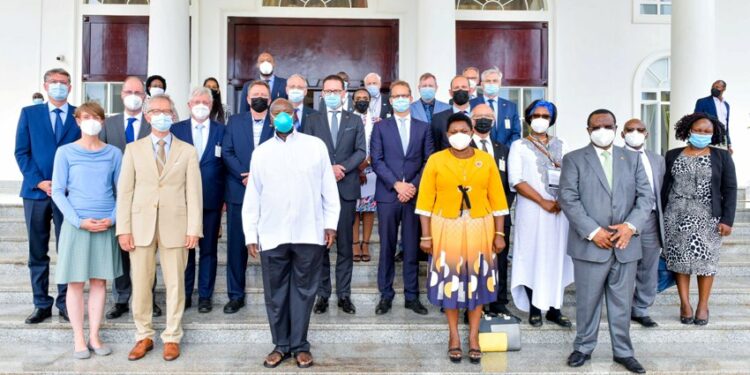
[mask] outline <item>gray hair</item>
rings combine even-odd
[[[155,100],[165,100],[169,102],[173,114],[176,114],[175,106],[173,101],[169,95],[165,94],[161,94],[152,96],[143,102],[143,111],[144,113],[148,113],[150,111],[151,107],[151,103]]]
[[[293,74],[287,78],[287,82],[288,82],[293,78],[297,78],[301,79],[304,83],[306,89],[308,86],[306,78],[300,74],[296,73],[294,74]]]
[[[58,74],[66,76],[68,79],[68,83],[72,82],[71,81],[71,77],[69,73],[65,70],[61,68],[55,68],[48,70],[44,75],[44,83],[48,80],[50,76],[54,74]]]
[[[373,75],[377,78],[377,80],[382,82],[382,79],[380,75],[374,72],[370,72],[372,73],[368,73],[364,78],[364,80],[367,80],[367,78]]]
[[[501,81],[503,76],[503,75],[501,71],[496,67],[492,67],[483,71],[481,74],[481,81],[485,81],[486,77],[491,74],[497,74],[499,77]]]
[[[199,87],[195,87],[191,92],[190,97],[189,95],[189,100],[191,100],[196,97],[203,96],[208,96],[210,102],[213,102],[213,96],[211,90],[205,87],[201,86]]]

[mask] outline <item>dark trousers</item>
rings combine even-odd
[[[217,258],[219,230],[220,231],[222,210],[220,209],[204,209],[203,214],[203,237],[198,242],[200,261],[198,275],[198,294],[200,299],[210,299],[214,291],[217,269]],[[189,250],[187,266],[185,272],[185,287],[186,299],[191,299],[194,290],[196,267],[196,252],[194,248]]]
[[[351,283],[353,264],[353,255],[352,251],[353,241],[353,228],[356,205],[356,201],[352,201],[340,199],[341,209],[338,224],[336,246],[337,251],[336,270],[336,293],[339,298],[349,297],[351,293]],[[329,298],[332,292],[330,270],[331,266],[330,261],[330,253],[323,255],[323,260],[320,269],[321,274],[318,295],[324,298]]]
[[[51,226],[52,221],[54,225],[55,236],[59,242],[60,229],[63,219],[63,215],[50,198],[39,200],[23,199],[25,220],[29,245],[29,256],[28,265],[30,272],[34,307],[39,308],[51,308],[53,301],[59,310],[66,311],[66,300],[67,284],[57,284],[58,293],[56,301],[48,294],[49,284],[49,265],[50,259],[48,255]]]
[[[504,228],[506,247],[501,253],[497,254],[497,262],[496,266],[498,271],[498,277],[496,281],[496,290],[498,291],[497,300],[494,302],[490,303],[490,308],[496,308],[507,305],[509,301],[508,296],[508,262],[509,244],[510,226],[505,226]],[[504,221],[508,222],[509,218],[507,216]]]
[[[405,204],[397,202],[378,202],[377,208],[378,224],[378,230],[381,244],[378,271],[378,287],[381,294],[381,298],[391,300],[395,297],[395,291],[393,287],[393,282],[395,274],[395,264],[394,257],[397,249],[399,224],[401,228],[401,236],[403,248],[403,274],[405,299],[409,301],[417,299],[419,295],[419,286],[418,282],[419,266],[418,258],[419,246],[419,218],[415,212],[415,205],[413,201]]]
[[[228,296],[230,300],[245,300],[246,271],[248,260],[248,252],[245,241],[242,222],[242,204],[227,203],[227,278]]]
[[[307,337],[311,313],[320,277],[319,267],[326,251],[325,246],[305,244],[283,244],[274,249],[261,251],[260,256],[266,308],[275,349],[283,353],[309,351],[310,347]]]

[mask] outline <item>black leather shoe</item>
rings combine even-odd
[[[414,300],[406,301],[405,304],[405,308],[411,310],[416,313],[420,315],[427,315],[428,311],[426,307],[418,300],[420,299],[416,299]]]
[[[629,372],[641,374],[646,373],[646,371],[640,363],[633,357],[627,357],[623,358],[617,357],[613,357],[614,361],[624,366]]]
[[[541,314],[537,315],[535,314],[529,316],[529,324],[534,327],[541,327],[543,324]]]
[[[343,297],[338,300],[338,307],[342,309],[342,311],[348,314],[354,314],[356,313],[356,309],[352,302],[351,301],[350,297]]]
[[[107,319],[116,319],[120,317],[129,311],[129,308],[127,303],[116,303],[107,311],[106,316]]]
[[[233,314],[239,311],[241,308],[245,306],[245,302],[244,299],[238,299],[236,300],[231,300],[224,306],[223,310],[225,314]]]
[[[69,316],[68,315],[67,310],[59,310],[59,314],[60,318],[61,321],[70,322]]]
[[[546,320],[547,320],[565,328],[569,328],[572,327],[572,324],[568,317],[559,312],[555,313],[552,313],[552,314],[548,311],[545,316]]]
[[[211,299],[207,298],[199,298],[198,303],[198,312],[201,313],[208,313],[212,311],[212,304]]]
[[[381,298],[377,306],[375,311],[376,315],[382,315],[387,313],[391,310],[392,306],[392,300]]]
[[[578,351],[573,351],[569,356],[567,362],[568,366],[573,367],[579,367],[583,365],[588,360],[590,360],[591,356]]]
[[[187,310],[192,307],[192,298],[190,298],[186,297],[184,306],[184,310]]]
[[[651,317],[647,316],[641,317],[637,317],[633,316],[632,315],[631,320],[636,322],[647,328],[651,328],[659,326],[658,325]]]
[[[313,310],[315,314],[322,314],[326,312],[327,312],[329,306],[328,299],[329,298],[318,297]]]
[[[394,259],[394,261],[397,262],[402,262],[403,260],[403,251],[399,251],[395,254]]]
[[[153,304],[152,317],[159,317],[162,315],[162,311],[160,307],[155,303]]]
[[[50,318],[52,314],[52,307],[48,308],[35,308],[33,312],[26,318],[25,323],[28,324],[37,324],[42,322],[48,318]]]

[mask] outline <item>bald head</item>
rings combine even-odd
[[[635,149],[639,150],[643,147],[643,143],[649,134],[646,125],[639,119],[635,118],[627,121],[624,125],[621,134],[627,145]]]
[[[494,111],[486,104],[479,104],[473,108],[471,114],[472,120],[476,120],[478,118],[489,118],[494,120]]]

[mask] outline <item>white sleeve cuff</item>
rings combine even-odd
[[[504,216],[509,215],[510,211],[507,209],[505,210],[497,211],[493,211],[492,215],[496,217],[500,216]]]
[[[632,233],[637,233],[637,228],[635,226],[628,222],[625,222],[625,224],[634,232]]]
[[[593,240],[593,239],[596,235],[602,228],[600,226],[590,233],[590,235],[586,238],[590,241]]]
[[[415,213],[418,215],[429,217],[431,217],[432,213],[428,211],[417,209],[416,208]]]

